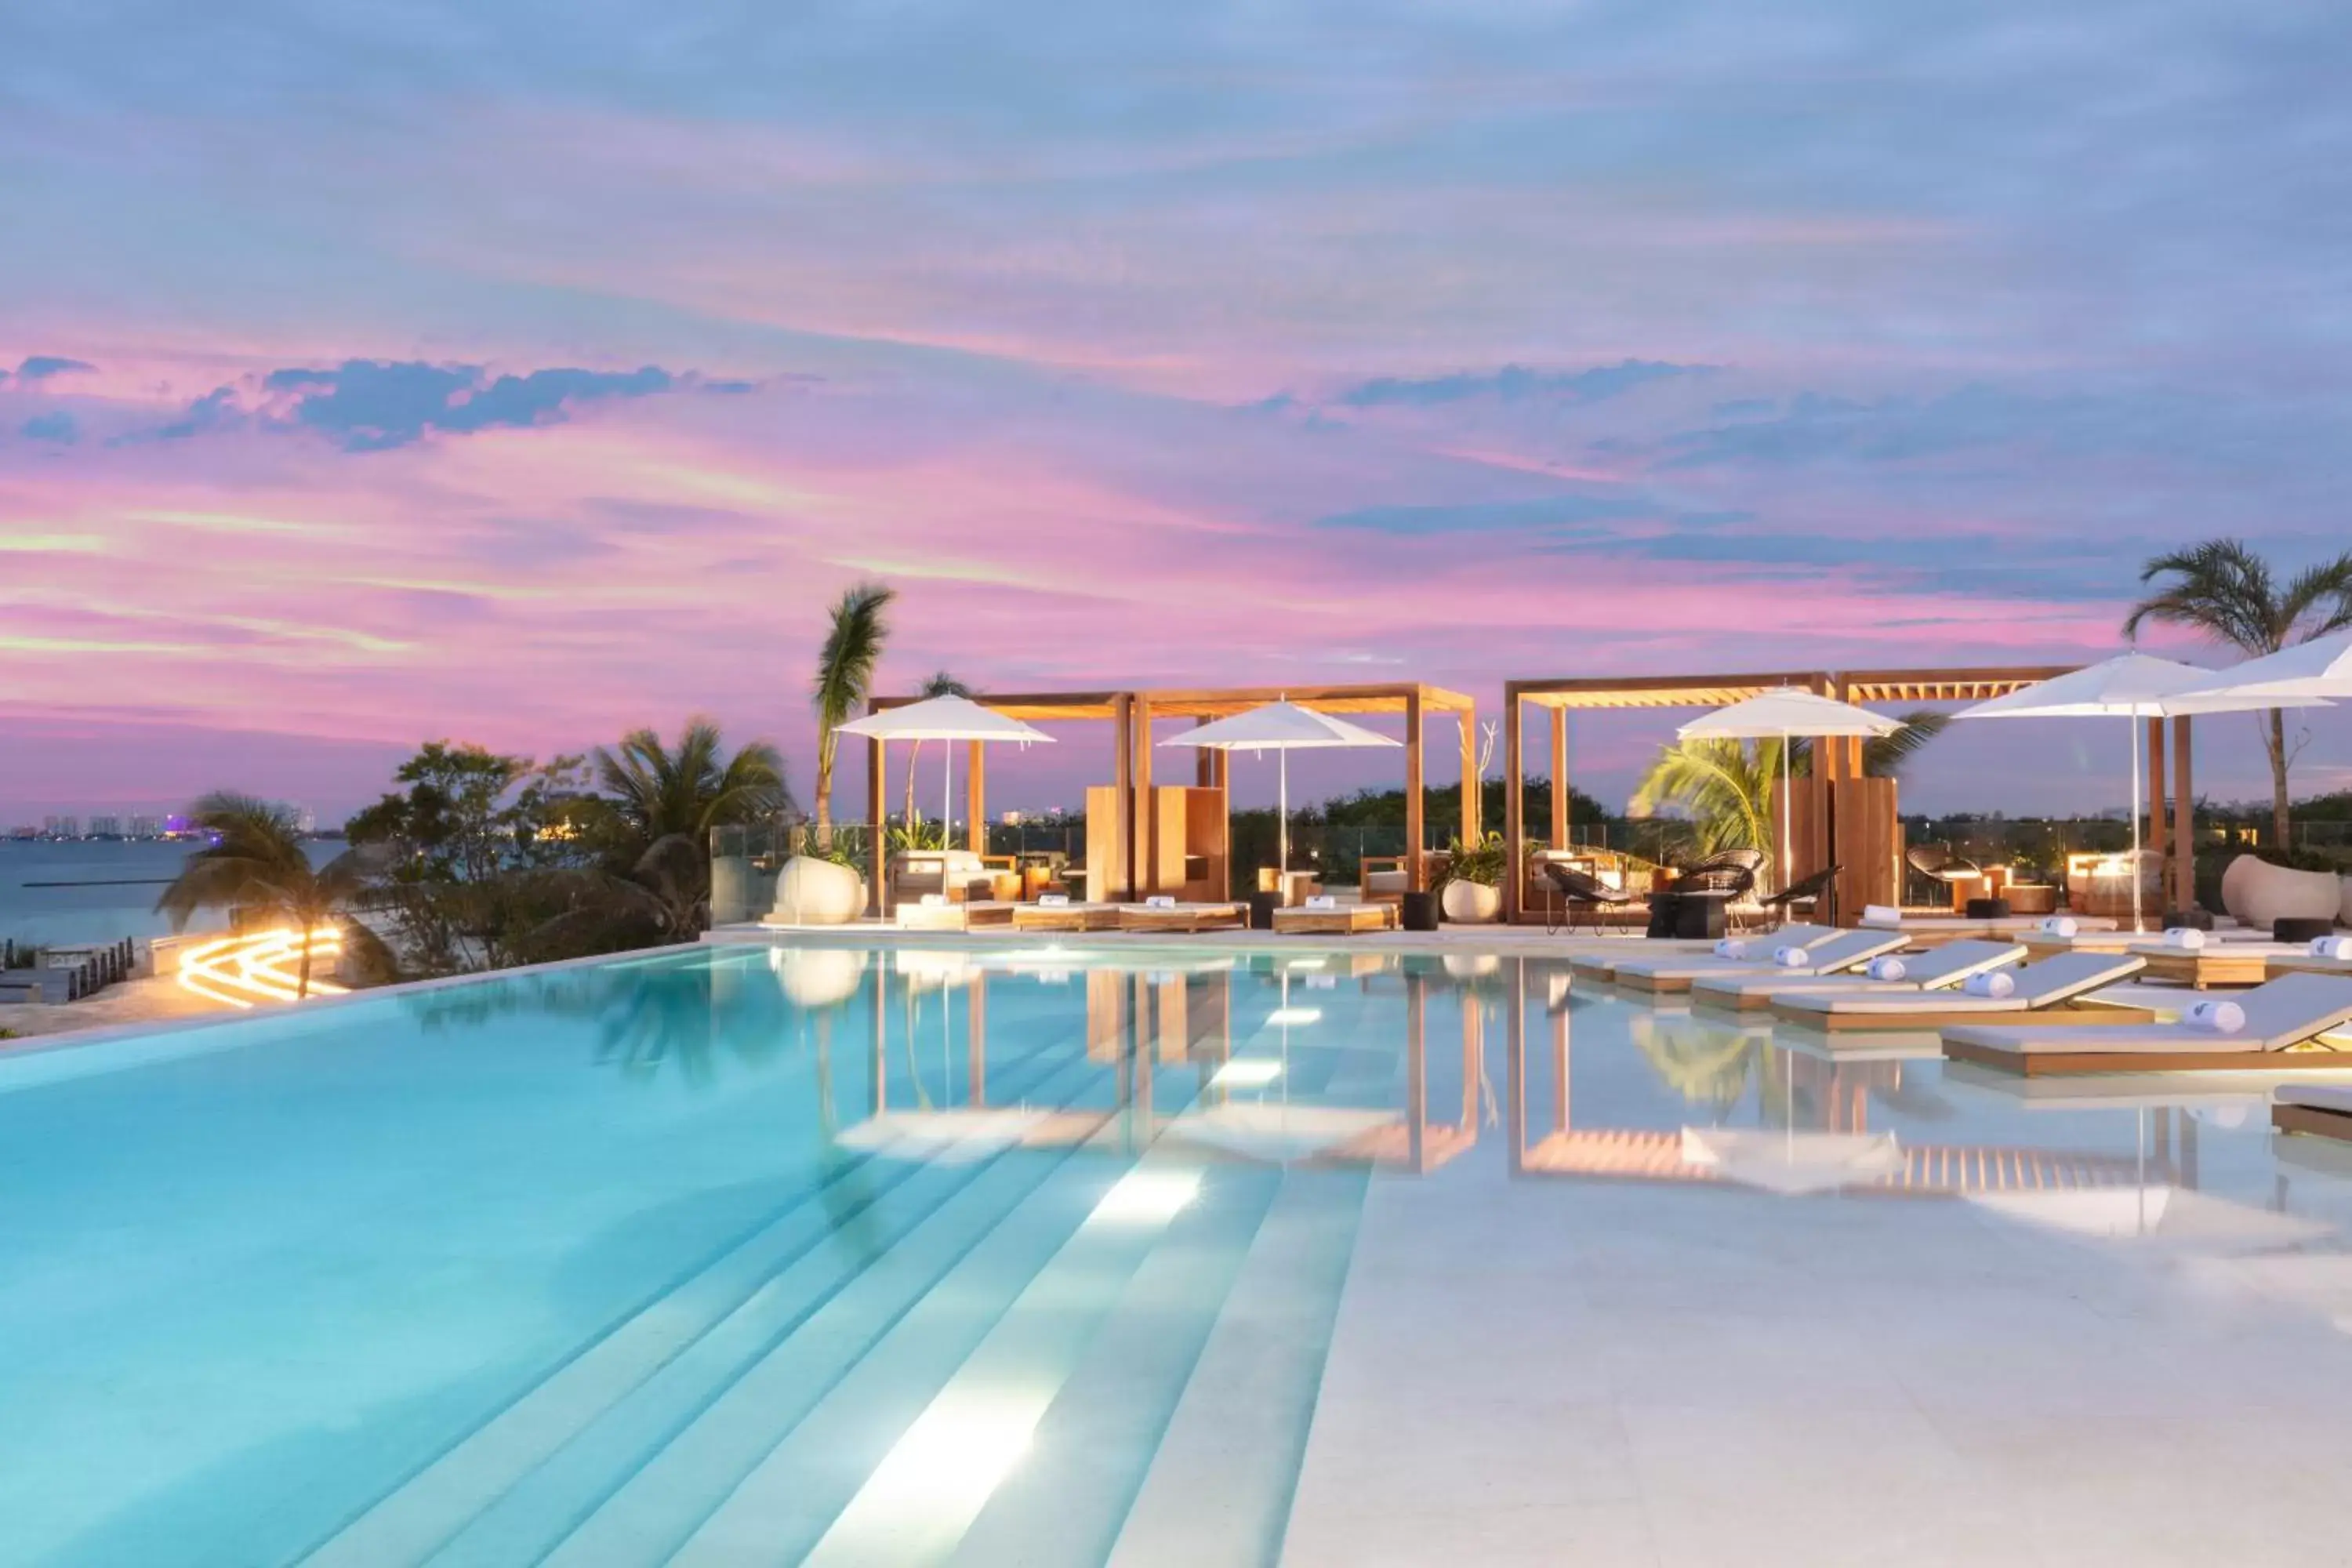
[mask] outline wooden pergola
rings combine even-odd
[[[1213,689],[1166,689],[983,695],[976,700],[992,710],[1033,724],[1101,721],[1112,725],[1111,797],[1115,803],[1118,864],[1108,884],[1116,896],[1138,898],[1166,890],[1160,815],[1149,808],[1156,769],[1151,726],[1159,720],[1189,720],[1202,724],[1284,699],[1322,712],[1352,716],[1391,714],[1402,716],[1408,883],[1415,890],[1426,889],[1424,721],[1433,712],[1459,717],[1463,777],[1471,782],[1476,771],[1475,702],[1465,694],[1415,681],[1352,684]],[[965,782],[969,847],[977,854],[985,850],[985,744],[969,742]],[[880,825],[887,813],[883,742],[868,740],[868,820]],[[1203,748],[1193,762],[1193,787],[1223,795],[1227,788],[1228,753]],[[1474,784],[1463,790],[1463,838],[1468,843],[1479,834],[1480,793]],[[918,695],[873,698],[869,713],[921,700]],[[869,912],[880,913],[882,879],[878,870],[869,895]]]
[[[1521,866],[1528,845],[1523,795],[1526,773],[1524,709],[1530,706],[1549,710],[1551,797],[1548,843],[1555,851],[1570,848],[1568,715],[1575,710],[1721,708],[1778,687],[1794,687],[1854,704],[1971,702],[1985,700],[2071,671],[2071,666],[1881,669],[1517,679],[1505,683],[1505,831],[1508,865]],[[1842,784],[1863,794],[1862,744],[1857,737],[1817,742],[1820,766],[1811,787],[1791,803],[1804,807],[1792,830],[1800,842],[1826,847],[1826,860],[1845,865],[1838,907],[1853,914],[1863,906],[1864,838],[1888,829],[1875,818],[1893,816],[1894,796],[1886,790],[1884,808],[1835,812],[1832,805]],[[2189,720],[2172,719],[2173,824],[2171,833],[2184,850],[2174,857],[2174,900],[2186,908],[2193,891]],[[2162,807],[2166,793],[2162,719],[2149,723],[2151,828],[2147,843],[2160,854],[2168,841]],[[1522,877],[1505,878],[1506,919],[1524,919]]]

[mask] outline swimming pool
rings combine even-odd
[[[1250,1369],[1258,1419],[1195,1435],[1180,1460],[1254,1521],[1261,1556],[1278,1537],[1370,1165],[1412,1161],[1400,962],[1202,952],[1001,953],[840,948],[711,949],[499,978],[215,1026],[0,1058],[0,1527],[17,1555],[66,1562],[924,1562],[948,1546],[1033,1561],[1098,1562],[1118,1541],[1195,1382]],[[1433,979],[1429,1008],[1460,1013]]]
[[[2014,1336],[2120,1289],[2047,1245],[2257,1262],[2301,1287],[2342,1258],[2352,1175],[2332,1150],[2273,1150],[2258,1079],[2011,1082],[1942,1063],[1931,1037],[1838,1045],[1577,987],[1553,957],[1124,942],[714,946],[373,996],[223,1024],[0,1056],[0,1559],[93,1563],[1234,1563],[1362,1561],[1368,1534],[1412,1561],[1499,1519],[1550,1522],[1569,1465],[1614,1453],[1654,1405],[1683,1444],[1697,1402],[1734,1388],[1771,1421],[1782,1369],[1817,1342],[1790,1418],[1906,1361],[1870,1336],[1925,1354],[1929,1312],[2015,1311]],[[1602,1362],[1612,1417],[1564,1455],[1538,1447],[1579,1414],[1528,1392]],[[1703,1479],[1712,1489],[1652,1511],[1649,1538],[1704,1524],[1727,1473],[1689,1471],[1665,1446],[1647,1495]],[[1477,1468],[1435,1500],[1411,1479],[1457,1460]],[[1972,1397],[1998,1370],[1975,1361],[1948,1396]]]

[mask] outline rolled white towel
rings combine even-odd
[[[1338,907],[1337,896],[1329,895],[1316,895],[1306,899],[1304,907],[1312,910],[1332,910]]]
[[[1732,960],[1743,960],[1751,957],[1751,946],[1746,940],[1738,938],[1727,938],[1717,942],[1713,951],[1717,956]]]
[[[1964,984],[1963,989],[1966,994],[1974,996],[1998,999],[2011,996],[2016,990],[2014,977],[2006,971],[1996,971],[1969,976]]]
[[[1787,969],[1797,969],[1810,967],[1812,959],[1804,948],[1791,946],[1782,946],[1776,949],[1772,956],[1773,964]]]
[[[944,893],[926,893],[919,896],[919,901],[921,906],[929,908],[943,907],[949,900]]]
[[[2327,935],[2314,939],[2309,945],[2309,952],[2315,956],[2342,961],[2352,962],[2352,936]]]
[[[2165,931],[2164,940],[2167,945],[2184,951],[2193,952],[2201,951],[2207,944],[2206,932],[2192,927],[2177,927]]]
[[[1066,893],[1045,893],[1040,895],[1036,901],[1042,907],[1066,907],[1071,901],[1069,895]]]
[[[1868,966],[1868,974],[1874,980],[1884,982],[1900,982],[1907,975],[1907,965],[1899,955],[1885,955],[1873,960]]]
[[[1152,895],[1147,897],[1144,901],[1145,907],[1151,909],[1173,909],[1177,901],[1173,896],[1166,895]]]
[[[1871,904],[1866,904],[1861,918],[1862,924],[1879,927],[1893,927],[1901,925],[1902,912],[1898,908]]]
[[[2061,915],[2053,915],[2043,919],[2040,923],[2040,930],[2044,934],[2054,937],[2070,939],[2079,934],[2080,929],[2079,921],[2072,916]]]
[[[2246,1022],[2243,1009],[2237,1002],[2220,999],[2206,999],[2193,1004],[2182,1016],[2182,1023],[2191,1028],[2221,1035],[2233,1035],[2242,1030]]]

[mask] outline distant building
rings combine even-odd
[[[170,814],[164,817],[163,831],[169,835],[184,835],[193,831],[193,825],[190,818],[184,814]]]
[[[44,836],[55,838],[79,838],[81,835],[80,822],[77,816],[52,816],[44,817],[43,829]]]
[[[128,829],[129,836],[135,838],[152,838],[158,837],[162,831],[161,822],[158,817],[151,815],[134,815],[129,819]]]
[[[314,834],[317,830],[316,814],[313,809],[307,807],[298,807],[295,814],[297,832],[304,835]]]
[[[121,816],[113,815],[97,815],[90,819],[89,826],[89,836],[95,837],[120,837],[123,835]]]

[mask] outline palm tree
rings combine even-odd
[[[831,797],[837,745],[837,727],[849,720],[869,695],[875,668],[889,630],[884,613],[896,594],[885,584],[868,582],[856,584],[843,594],[830,610],[830,625],[812,685],[812,700],[818,717],[819,735],[815,808],[816,831],[819,847],[830,848],[832,831]]]
[[[313,964],[310,935],[362,903],[373,879],[373,864],[367,850],[351,849],[322,867],[314,867],[301,842],[293,813],[287,807],[238,794],[216,791],[197,801],[190,816],[194,826],[212,837],[212,844],[189,855],[179,875],[159,898],[156,907],[179,931],[200,909],[213,908],[272,916],[302,931],[297,1000],[307,998]],[[384,967],[388,956],[372,932],[355,921],[345,921],[345,938],[373,966]]]
[[[2131,609],[2122,629],[2132,639],[2147,621],[2192,627],[2210,638],[2257,658],[2352,626],[2352,552],[2310,567],[2279,588],[2267,563],[2241,540],[2223,538],[2149,558],[2140,574],[2143,584],[2167,580]],[[2262,716],[2263,737],[2273,774],[2274,832],[2279,847],[2287,847],[2290,830],[2289,769],[2294,754],[2287,747],[2282,710],[2272,709]]]
[[[922,684],[918,695],[924,700],[950,696],[970,699],[978,696],[977,691],[946,671],[940,669]],[[916,763],[919,757],[922,742],[919,739],[910,743],[906,775],[903,819],[911,827],[917,819],[916,793]]]
[[[1698,739],[1664,747],[1639,783],[1629,805],[1633,816],[1649,816],[1666,804],[1681,807],[1692,819],[1700,855],[1735,848],[1772,850],[1781,741],[1770,738],[1749,742],[1727,739]],[[1863,766],[1866,776],[1893,777],[1949,723],[1949,715],[1922,710],[1900,716],[1901,729],[1864,742]],[[1801,738],[1793,743],[1789,761],[1791,776],[1810,776],[1813,747]]]
[[[776,747],[764,741],[751,742],[729,758],[719,725],[698,715],[688,721],[674,750],[667,749],[656,731],[645,727],[627,733],[614,749],[598,748],[593,756],[596,775],[614,814],[638,845],[648,847],[672,835],[681,835],[706,841],[710,827],[746,821],[787,808],[792,804],[782,760]]]

